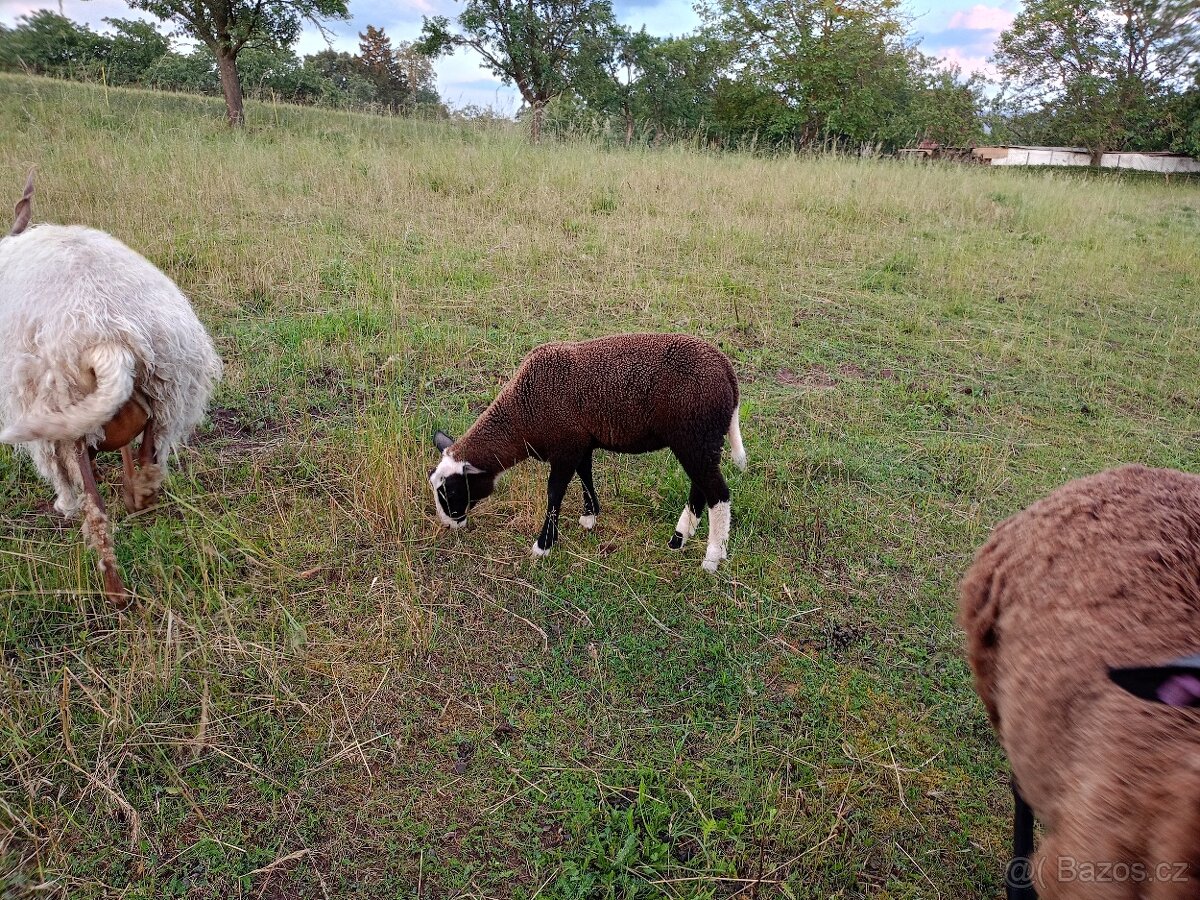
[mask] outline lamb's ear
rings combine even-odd
[[[1193,656],[1156,666],[1113,668],[1108,672],[1115,683],[1137,697],[1171,706],[1182,707],[1200,706],[1200,656]]]
[[[436,432],[434,439],[434,443],[437,449],[444,452],[447,449],[454,443],[454,439],[440,430]]]
[[[464,461],[463,466],[463,474],[472,475],[485,474],[486,470],[479,468],[468,461]]]
[[[16,203],[14,223],[8,235],[13,237],[23,232],[29,225],[32,213],[32,200],[34,192],[34,169],[31,169],[28,174],[26,184],[21,199]]]

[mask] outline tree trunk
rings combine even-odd
[[[545,114],[546,101],[542,100],[535,100],[532,104],[532,113],[530,123],[530,136],[532,144],[538,144],[540,143]]]
[[[625,113],[625,128],[624,143],[625,149],[629,149],[633,138],[634,130],[634,121],[632,111],[626,108]]]
[[[227,118],[231,126],[239,127],[244,125],[244,116],[243,95],[236,63],[236,57],[231,54],[218,52],[217,56],[218,60],[221,84],[227,107]]]
[[[1098,168],[1102,165],[1102,160],[1105,150],[1101,147],[1099,147],[1090,149],[1090,165],[1093,167]]]

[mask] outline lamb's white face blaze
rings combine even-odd
[[[438,465],[430,476],[429,481],[435,497],[435,507],[439,520],[449,528],[460,528],[466,525],[465,521],[457,521],[450,517],[443,508],[441,498],[438,491],[448,478],[455,475],[462,475],[464,471],[464,462],[456,460],[446,449]]]
[[[708,543],[705,559],[702,565],[705,570],[711,573],[716,571],[721,560],[725,559],[730,527],[731,514],[729,502],[723,502],[709,508],[709,526]]]

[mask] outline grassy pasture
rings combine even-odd
[[[999,897],[1009,808],[1004,763],[971,688],[953,621],[956,580],[992,525],[1068,478],[1127,461],[1200,470],[1200,188],[1196,184],[822,158],[765,159],[684,151],[608,152],[585,145],[526,147],[521,134],[250,104],[246,133],[227,131],[215,101],[0,77],[0,197],[16,199],[27,166],[40,166],[35,220],[85,223],[111,231],[162,267],[193,299],[228,367],[209,422],[182,457],[161,508],[128,520],[115,502],[120,559],[140,602],[128,615],[108,612],[76,530],[46,512],[50,492],[28,462],[0,448],[0,895],[57,897],[950,898]],[[578,530],[579,485],[568,493],[562,541],[545,561],[527,556],[544,508],[544,468],[518,467],[461,533],[437,525],[425,481],[437,426],[459,434],[533,345],[634,329],[693,331],[721,343],[740,372],[749,472],[726,468],[734,498],[731,558],[715,578],[702,573],[703,539],[674,555],[665,548],[688,487],[669,455],[596,458],[603,513],[594,535]]]

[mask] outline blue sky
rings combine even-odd
[[[986,60],[1000,31],[1012,21],[1020,0],[988,0],[979,4],[964,0],[904,0],[924,52],[958,63],[964,71],[989,71]],[[422,15],[454,15],[460,4],[453,0],[348,0],[352,20],[332,25],[332,41],[336,49],[353,50],[357,48],[357,33],[370,24],[383,27],[393,39],[411,40],[420,32]],[[459,50],[454,56],[436,62],[439,90],[446,101],[455,108],[474,103],[511,113],[519,107],[519,98],[514,89],[504,86],[482,66],[471,51]],[[691,0],[614,0],[619,20],[636,29],[644,25],[651,34],[676,35],[692,30],[699,22]],[[105,17],[132,17],[123,0],[61,0],[65,15],[103,31]],[[60,0],[0,0],[0,21],[10,25],[19,16],[40,8],[58,9]],[[301,55],[323,49],[323,38],[311,27],[302,37],[297,49]]]

